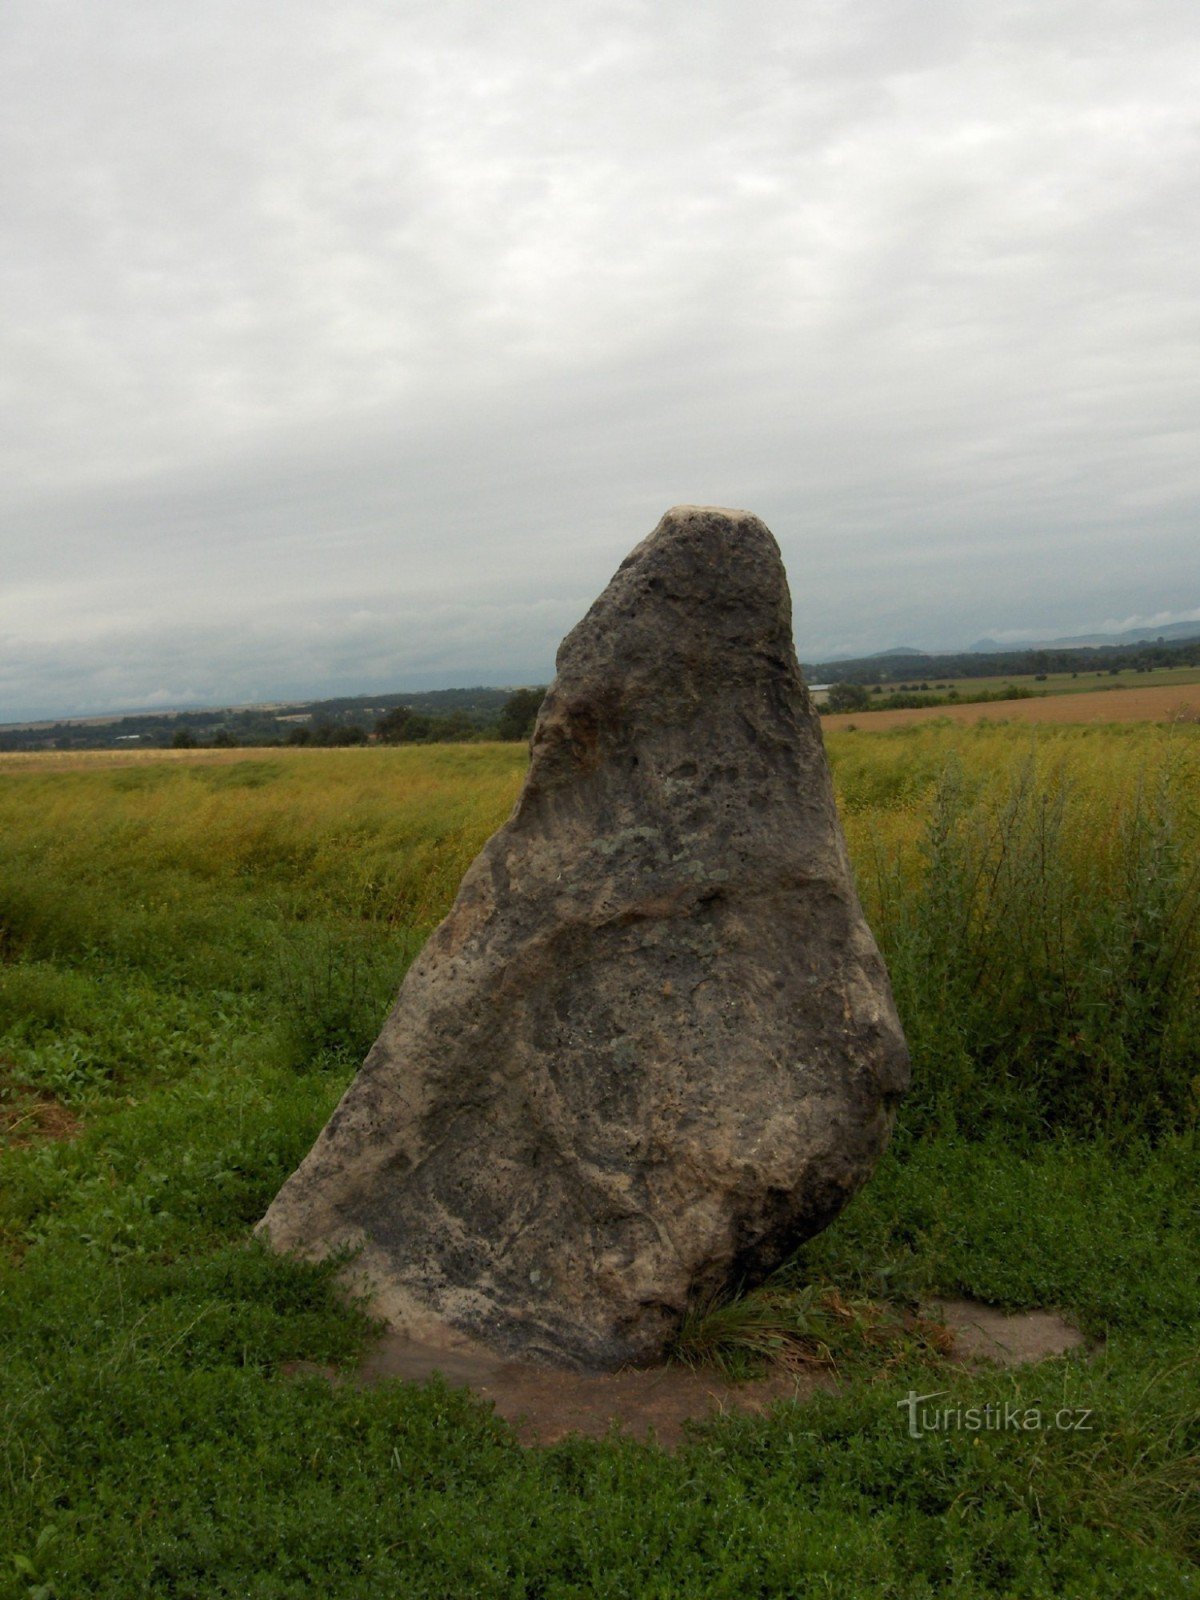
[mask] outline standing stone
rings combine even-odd
[[[669,511],[563,643],[533,737],[530,770],[514,811],[468,870],[453,906],[411,969],[379,1038],[312,1150],[258,1225],[276,1247],[318,1257],[343,1244],[362,1246],[357,1266],[392,1324],[426,1335],[431,1321],[504,1352],[563,1366],[602,1369],[660,1358],[694,1299],[760,1279],[835,1217],[881,1156],[908,1076],[907,1054],[883,964],[856,899],[819,727],[794,655],[788,587],[776,541],[760,520],[744,512],[685,506]]]

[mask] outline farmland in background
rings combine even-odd
[[[874,732],[932,723],[940,719],[964,726],[982,721],[1068,725],[1077,724],[1106,725],[1133,722],[1175,723],[1200,720],[1200,681],[1193,683],[1175,682],[1150,686],[1040,694],[1019,698],[1003,698],[957,704],[935,703],[891,709],[866,709],[823,716],[826,732],[846,731],[849,727]]]
[[[929,693],[956,690],[963,696],[973,692],[999,692],[1011,685],[1037,693],[1054,694],[1094,693],[1103,689],[1190,686],[1200,684],[1200,668],[1193,666],[1083,670],[1042,674],[1028,673],[965,678],[946,678],[936,674],[878,680],[884,694],[919,688],[921,683],[929,683]]]

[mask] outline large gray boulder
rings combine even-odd
[[[909,1066],[883,963],[861,913],[838,820],[817,716],[800,677],[792,637],[789,593],[777,545],[765,525],[745,512],[686,506],[669,511],[563,643],[532,740],[532,764],[514,811],[467,872],[454,905],[411,969],[379,1038],[315,1145],[259,1224],[275,1247],[318,1256],[346,1243],[362,1246],[357,1268],[392,1323],[427,1338],[431,1322],[505,1352],[564,1366],[601,1369],[660,1358],[694,1299],[760,1279],[833,1218],[869,1175],[887,1141]]]

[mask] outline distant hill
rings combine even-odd
[[[868,685],[895,680],[898,674],[925,679],[961,679],[1048,674],[1053,672],[1148,670],[1154,667],[1200,665],[1200,624],[1177,625],[1195,631],[1170,638],[1164,628],[1162,640],[1094,645],[1073,642],[1016,649],[971,649],[956,653],[885,653],[855,658],[803,663],[804,674],[809,683],[854,682]]]
[[[1200,620],[1159,626],[1145,626],[1111,634],[1098,633],[1089,635],[1060,638],[1048,642],[1043,648],[1071,648],[1132,645],[1142,643],[1172,642],[1200,638]]]
[[[1115,633],[1098,633],[1076,636],[1061,637],[1020,646],[1020,650],[1041,650],[1119,647],[1139,644],[1170,643],[1200,638],[1200,620],[1158,626],[1148,625]],[[967,650],[971,653],[992,655],[1013,650],[1013,646],[985,637],[970,645]]]

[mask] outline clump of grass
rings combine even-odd
[[[767,1363],[788,1368],[832,1366],[832,1358],[823,1336],[824,1320],[816,1303],[816,1290],[768,1287],[742,1294],[717,1292],[699,1300],[687,1311],[673,1347],[673,1358],[691,1367],[713,1366],[734,1379],[745,1378]]]
[[[1155,1370],[1122,1416],[1103,1430],[1093,1446],[1074,1463],[1077,1493],[1091,1523],[1147,1546],[1172,1548],[1193,1561],[1200,1560],[1200,1409],[1195,1402],[1195,1376],[1200,1357],[1192,1356],[1170,1368]]]
[[[914,1361],[939,1361],[951,1356],[954,1344],[953,1333],[939,1319],[922,1314],[917,1308],[850,1294],[837,1288],[828,1288],[821,1296],[821,1307],[830,1328],[830,1343],[840,1370],[865,1365],[875,1380],[889,1376],[896,1367]]]
[[[711,1367],[738,1381],[772,1367],[790,1371],[823,1370],[834,1374],[868,1365],[877,1377],[904,1361],[947,1357],[952,1347],[952,1334],[935,1319],[923,1317],[913,1309],[844,1293],[836,1287],[813,1284],[798,1287],[788,1284],[786,1268],[765,1286],[743,1293],[716,1294],[697,1302],[685,1315],[671,1357],[691,1367]]]

